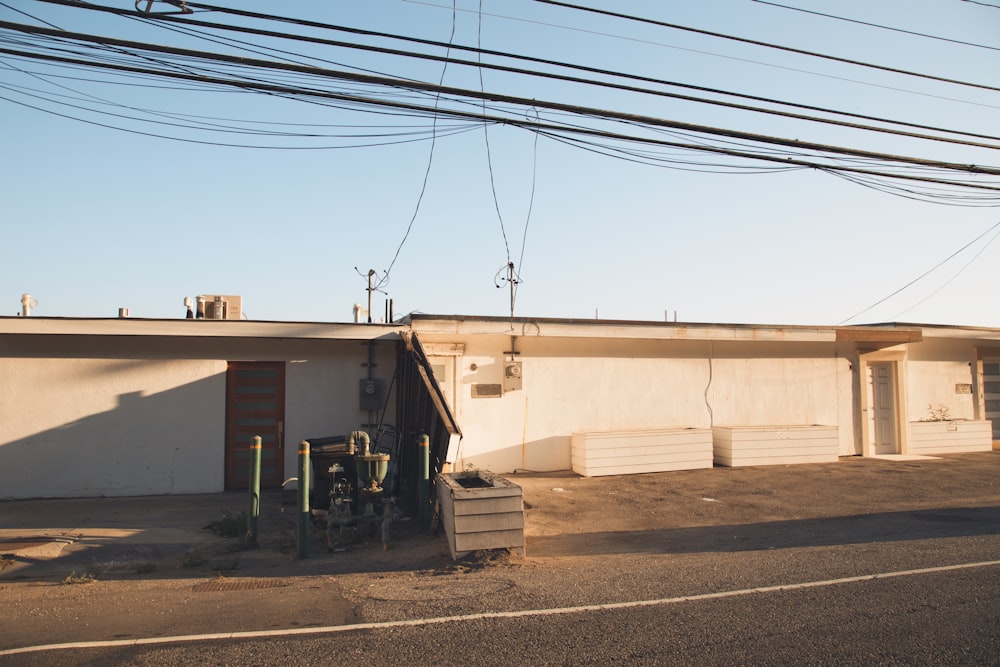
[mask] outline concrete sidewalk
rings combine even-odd
[[[665,534],[673,540],[671,549],[697,549],[698,545],[677,545],[677,540],[708,539],[713,527],[748,535],[764,530],[835,529],[839,522],[868,517],[892,517],[911,511],[943,511],[1000,506],[1000,451],[911,460],[844,458],[837,463],[714,469],[585,479],[569,472],[507,475],[522,488],[526,511],[527,559],[561,558],[575,554],[609,555],[633,548],[638,551],[662,548]],[[0,501],[0,581],[61,580],[71,575],[118,580],[137,578],[178,578],[234,572],[238,576],[289,576],[374,571],[436,569],[452,564],[444,537],[419,532],[416,520],[399,520],[392,525],[392,547],[384,552],[379,540],[362,541],[344,551],[329,552],[322,527],[311,530],[309,559],[297,560],[295,492],[269,492],[262,498],[259,548],[242,549],[237,538],[220,536],[206,526],[238,516],[250,507],[246,491],[205,495]]]

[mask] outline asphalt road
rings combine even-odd
[[[192,636],[162,645],[65,649],[1,656],[0,663],[16,665],[179,665],[186,664],[259,665],[401,664],[424,665],[769,664],[1000,665],[1000,535],[939,536],[931,523],[920,538],[892,542],[714,553],[627,556],[614,560],[586,558],[576,568],[515,564],[420,575],[389,575],[376,579],[354,574],[317,585],[327,606],[281,590],[254,607],[308,610],[310,617],[290,626],[310,634],[232,639],[202,639]],[[267,613],[256,613],[243,630],[283,631],[267,622]],[[220,596],[216,614],[245,613]],[[997,527],[1000,511],[985,517]]]
[[[668,477],[670,491],[646,492],[647,529],[634,514],[618,522],[596,496],[622,487],[613,480],[524,480],[531,528],[527,558],[495,557],[457,562],[432,557],[410,568],[397,564],[373,573],[358,566],[324,574],[322,561],[298,564],[266,576],[229,579],[267,584],[206,591],[207,578],[135,577],[71,586],[25,580],[2,585],[0,603],[5,618],[0,635],[0,665],[386,665],[591,665],[595,664],[680,665],[1000,665],[1000,454],[995,453],[889,467],[876,461],[780,470],[710,471]],[[808,500],[833,497],[851,487],[840,506]],[[633,487],[664,481],[644,476]],[[70,644],[36,651],[42,644]]]

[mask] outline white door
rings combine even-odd
[[[872,387],[873,403],[872,407],[874,423],[874,448],[876,454],[891,454],[898,453],[898,446],[895,389],[895,369],[893,363],[879,363],[870,365],[872,376]]]

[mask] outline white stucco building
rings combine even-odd
[[[517,470],[576,470],[582,474],[605,474],[715,465],[750,465],[836,459],[841,456],[988,450],[997,434],[988,420],[1000,421],[1000,329],[907,325],[852,327],[800,327],[414,315],[392,325],[195,320],[0,318],[0,498],[205,493],[245,487],[249,439],[260,434],[264,440],[265,485],[274,487],[295,474],[298,441],[358,430],[393,433],[403,465],[409,461],[408,447],[419,433],[432,434],[435,465],[473,466],[501,473]]]

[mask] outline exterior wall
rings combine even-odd
[[[0,358],[0,497],[9,498],[201,493],[223,490],[224,442],[225,362],[214,360],[162,360],[51,358]]]
[[[369,415],[359,405],[359,381],[367,376],[367,350],[358,340],[317,340],[138,338],[75,336],[18,336],[0,342],[0,498],[59,497],[209,493],[224,490],[226,390],[226,370],[229,361],[286,361],[285,479],[297,475],[297,443],[306,438],[343,434],[362,427]],[[375,376],[389,385],[395,366],[395,341],[380,341],[375,348]],[[390,398],[386,423],[395,422],[395,401]]]
[[[596,338],[579,339],[524,336],[516,339],[517,358],[522,364],[523,388],[492,398],[474,398],[473,385],[503,384],[504,353],[512,345],[509,336],[449,336],[421,334],[421,341],[465,344],[465,355],[457,359],[456,413],[464,435],[454,462],[457,470],[470,465],[500,473],[518,470],[570,470],[572,433],[677,428],[709,428],[714,425],[838,425],[844,414],[851,415],[851,373],[849,361],[834,355],[833,346],[818,344],[760,344],[736,342],[670,341]],[[851,429],[842,429],[842,448],[854,449]]]
[[[907,388],[908,403],[904,419],[911,422],[926,420],[930,417],[930,409],[946,408],[951,419],[976,419],[976,389],[973,383],[973,368],[977,361],[974,346],[970,341],[930,339],[917,344],[907,345]]]

